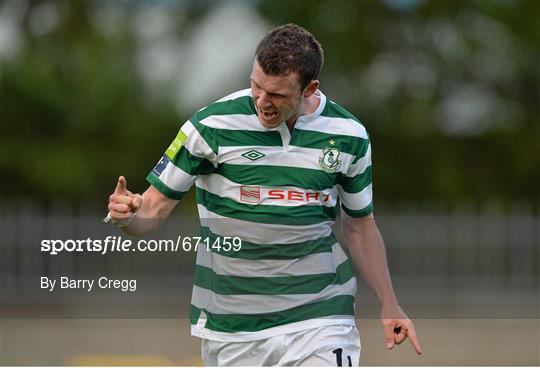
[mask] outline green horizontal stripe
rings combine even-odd
[[[249,294],[270,295],[303,294],[317,294],[330,285],[341,285],[354,277],[349,259],[336,267],[336,273],[329,273],[295,276],[263,277],[246,277],[218,275],[210,268],[198,265],[196,266],[195,279],[195,285],[212,291],[217,294],[230,295],[245,295]]]
[[[227,145],[226,140],[223,142],[221,141],[224,137],[221,129],[212,128],[200,123],[203,120],[211,116],[236,114],[247,115],[252,115],[256,113],[251,96],[244,96],[236,99],[219,102],[212,104],[195,113],[190,119],[190,120],[199,133],[205,140],[214,152],[217,154],[218,152],[219,145]]]
[[[271,146],[282,147],[282,140],[278,131],[260,131],[238,130],[219,129],[218,132],[220,146]]]
[[[338,181],[344,190],[348,193],[357,193],[365,189],[368,185],[372,183],[372,166],[368,166],[364,172],[354,177],[348,177],[340,173],[339,176]]]
[[[304,225],[315,224],[330,220],[334,220],[337,212],[336,206],[332,207],[310,205],[298,206],[294,207],[290,206],[259,205],[239,203],[233,200],[227,198],[223,198],[197,187],[196,192],[197,203],[202,205],[212,212],[225,217],[259,223],[290,225]]]
[[[215,115],[231,115],[233,114],[250,115],[256,114],[256,110],[253,104],[252,96],[243,96],[232,100],[228,100],[214,103],[204,108],[197,112],[194,116],[198,122],[210,116]]]
[[[155,174],[151,172],[151,173],[147,175],[146,179],[149,183],[155,187],[163,194],[167,197],[171,199],[178,200],[180,200],[186,192],[184,192],[176,191],[170,188],[159,179]]]
[[[215,168],[211,162],[205,158],[201,158],[190,153],[189,150],[184,147],[183,146],[173,159],[172,163],[179,168],[191,175],[201,175],[210,174],[215,171]]]
[[[321,170],[292,167],[261,165],[236,165],[224,163],[220,165],[215,172],[234,182],[241,183],[245,185],[284,186],[293,186],[308,189],[321,191],[333,187],[338,173],[329,174]]]
[[[192,305],[190,305],[189,317],[191,325],[192,324],[196,324],[200,316],[202,309],[196,307]]]
[[[216,331],[225,332],[253,332],[287,324],[317,318],[329,317],[339,315],[354,316],[354,297],[347,295],[341,295],[326,300],[304,305],[274,313],[256,314],[243,315],[233,314],[216,314],[205,311],[207,317],[206,328]],[[194,317],[199,309],[193,306],[191,315]],[[194,324],[198,321],[193,319],[190,321]]]
[[[329,117],[333,117],[349,119],[353,120],[359,123],[361,122],[358,118],[341,106],[328,100],[327,101],[325,107],[321,113],[321,116]]]
[[[369,144],[368,140],[357,137],[342,135],[333,135],[320,132],[297,129],[293,131],[290,145],[305,148],[322,149],[329,147],[336,148],[342,152],[355,156],[355,160],[362,158],[365,154]],[[218,141],[220,146],[233,146],[237,147],[246,146],[260,146],[281,147],[283,142],[278,131],[258,131],[217,129]]]
[[[350,216],[355,218],[367,216],[373,212],[373,204],[371,203],[363,209],[359,210],[352,210],[347,208],[343,205],[342,204],[342,209]]]
[[[211,248],[211,251],[226,257],[253,260],[262,260],[273,259],[277,260],[288,259],[294,259],[303,257],[312,254],[327,252],[331,252],[333,243],[334,244],[338,241],[333,233],[328,236],[313,240],[302,242],[283,244],[265,244],[249,242],[242,240],[241,249],[236,251]],[[208,227],[201,226],[200,231],[201,237],[205,238],[209,238],[209,243],[212,244],[219,238],[218,244],[224,244],[222,237],[210,231]],[[227,221],[226,218],[212,221]]]
[[[335,135],[314,131],[295,129],[291,138],[290,145],[321,150],[329,147],[338,149],[339,151],[353,155],[355,158],[353,162],[365,155],[369,144],[368,140],[357,137],[342,135]],[[333,140],[332,144],[329,143]]]

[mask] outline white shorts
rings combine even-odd
[[[202,356],[205,366],[346,366],[358,366],[359,362],[361,346],[359,333],[355,326],[346,325],[322,326],[321,327],[273,337],[267,339],[244,342],[222,342],[202,339]]]

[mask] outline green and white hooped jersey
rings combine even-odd
[[[350,261],[336,240],[331,228],[340,205],[347,214],[354,217],[366,216],[372,212],[371,158],[369,138],[363,125],[346,110],[329,100],[319,91],[320,105],[314,113],[299,117],[291,134],[285,124],[272,129],[263,128],[258,119],[249,88],[232,94],[198,111],[184,124],[158,164],[147,177],[148,181],[166,196],[178,200],[195,184],[202,235],[210,239],[210,244],[228,237],[240,237],[242,242],[240,251],[199,247],[197,252],[195,283],[193,290],[190,314],[193,335],[219,341],[250,341],[325,325],[354,324],[354,299],[356,284]]]

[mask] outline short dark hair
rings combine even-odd
[[[323,50],[320,44],[312,34],[303,28],[295,24],[287,24],[278,27],[269,32],[261,41],[257,47],[256,52],[256,60],[266,75],[286,75],[292,72],[298,72],[300,84],[302,90],[313,80],[317,79],[324,61]]]

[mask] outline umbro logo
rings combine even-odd
[[[259,152],[255,150],[251,150],[241,155],[242,156],[252,161],[258,160],[259,159],[266,156],[264,154]]]

